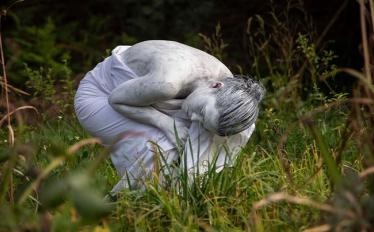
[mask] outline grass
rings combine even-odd
[[[309,231],[330,231],[368,231],[374,227],[373,153],[373,95],[372,74],[369,69],[373,57],[368,51],[367,40],[363,39],[364,65],[363,73],[349,68],[339,69],[332,64],[334,53],[317,49],[323,39],[314,44],[310,42],[307,35],[297,33],[288,27],[292,22],[284,21],[282,14],[272,14],[270,27],[265,29],[261,15],[247,21],[252,72],[260,76],[268,90],[257,123],[257,127],[248,144],[243,148],[234,165],[216,173],[213,169],[189,182],[184,167],[179,167],[176,178],[160,185],[158,170],[153,173],[153,178],[148,179],[143,190],[124,189],[112,202],[103,198],[119,180],[108,156],[109,151],[103,148],[84,131],[71,111],[71,102],[59,101],[63,107],[57,116],[43,111],[43,103],[32,124],[24,123],[36,108],[29,106],[14,108],[18,111],[11,115],[10,105],[15,89],[7,83],[4,56],[1,57],[3,74],[1,80],[5,101],[6,114],[0,119],[5,125],[0,133],[0,231]],[[350,95],[332,92],[327,96],[319,90],[318,85],[338,72],[345,72],[357,78],[357,87]],[[225,45],[218,25],[212,38],[200,35],[208,45],[204,48],[219,57],[225,57]],[[51,100],[60,97],[47,95],[51,98],[39,97],[38,101],[51,104]],[[369,0],[370,16],[374,15],[373,1]],[[53,85],[46,87],[40,88],[49,94]],[[366,29],[365,19],[361,13],[361,25]],[[364,11],[365,3],[361,0],[361,10]],[[69,81],[67,90],[71,88],[73,82]],[[363,38],[368,36],[363,29]],[[42,78],[41,74],[34,78]]]
[[[288,124],[287,119],[279,120],[278,117],[285,117],[274,113],[266,115],[267,109],[265,108],[258,122],[256,133],[241,153],[235,165],[219,173],[208,172],[200,184],[189,186],[187,191],[178,191],[173,184],[161,188],[153,181],[148,181],[146,190],[124,190],[108,215],[100,220],[92,220],[83,212],[79,212],[76,200],[73,196],[63,197],[63,201],[55,207],[44,209],[43,202],[40,204],[30,198],[25,201],[21,215],[32,215],[33,220],[27,217],[28,225],[17,221],[12,227],[10,222],[20,220],[17,210],[6,213],[9,218],[2,221],[0,227],[8,230],[42,227],[41,218],[48,212],[47,224],[59,231],[68,231],[80,229],[91,230],[96,227],[107,227],[115,231],[162,231],[166,229],[173,231],[181,230],[186,231],[239,231],[252,229],[267,231],[295,231],[317,225],[325,220],[321,211],[312,207],[284,202],[270,204],[256,210],[256,225],[252,224],[253,205],[270,194],[280,192],[311,199],[317,202],[325,202],[331,195],[331,185],[325,168],[319,169],[323,163],[318,146],[307,128],[295,128],[286,143],[284,151],[289,163],[288,170],[285,171],[276,149],[278,139],[269,128],[285,130]],[[30,154],[23,154],[25,161],[19,160],[19,164],[14,168],[23,173],[29,172],[31,168],[42,170],[70,146],[88,137],[74,117],[59,117],[26,129],[21,133],[16,140],[23,144],[31,144]],[[63,181],[71,177],[75,178],[103,153],[104,149],[97,145],[83,147],[60,166],[53,170],[44,183]],[[344,108],[323,113],[317,120],[317,125],[325,139],[330,151],[334,151],[344,128]],[[93,191],[105,194],[119,180],[109,159],[105,159],[89,177],[88,184]],[[361,170],[361,163],[357,161],[356,150],[344,154],[342,161],[346,167],[356,170]],[[25,177],[14,172],[14,185],[16,190],[26,183]],[[5,143],[6,133],[2,133],[2,143]],[[40,194],[45,191],[42,184]],[[293,176],[291,182],[288,175]],[[273,120],[267,121],[270,116]]]

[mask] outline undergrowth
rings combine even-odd
[[[0,231],[243,231],[306,231],[312,227],[316,231],[369,231],[374,228],[373,170],[373,103],[374,90],[370,66],[374,57],[368,50],[368,41],[363,39],[364,66],[363,72],[347,68],[339,68],[334,63],[337,54],[322,47],[323,38],[317,36],[308,16],[299,5],[295,8],[304,16],[295,24],[288,16],[294,6],[289,4],[284,12],[274,9],[266,16],[256,15],[248,20],[246,47],[250,58],[248,67],[236,67],[239,71],[248,70],[266,86],[267,93],[261,108],[255,131],[248,144],[244,147],[233,165],[218,173],[212,167],[191,183],[182,167],[178,167],[177,177],[161,184],[159,180],[161,170],[155,170],[152,177],[145,182],[145,189],[125,189],[115,198],[108,194],[119,178],[108,156],[110,151],[102,147],[84,131],[71,111],[74,85],[73,69],[69,65],[69,54],[59,47],[54,50],[48,49],[57,45],[57,39],[53,36],[54,26],[51,19],[41,28],[28,28],[24,33],[45,38],[37,43],[37,51],[23,38],[17,42],[25,49],[29,49],[27,59],[21,59],[12,65],[25,68],[12,73],[26,82],[33,94],[25,99],[39,104],[23,105],[16,94],[27,93],[11,85],[7,80],[4,55],[2,55],[2,75],[1,82],[3,95],[6,100],[1,106],[5,109],[0,121],[0,216]],[[224,60],[227,56],[230,45],[223,42],[224,33],[218,23],[213,36],[200,34],[205,50]],[[351,93],[340,93],[333,90],[322,91],[321,87],[330,88],[329,80],[343,71],[357,78],[357,88]],[[372,32],[363,14],[372,1],[367,5],[361,0],[361,23],[365,29],[361,38],[368,38],[367,31]],[[49,114],[50,105],[57,107],[57,113]],[[2,12],[1,21],[7,13]],[[23,56],[19,53],[12,58]]]

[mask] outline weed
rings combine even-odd
[[[224,49],[229,45],[225,44],[222,37],[221,25],[218,23],[215,28],[215,33],[211,36],[210,37],[205,35],[199,32],[199,36],[203,39],[204,43],[204,50],[209,53],[216,57],[220,60],[223,60],[225,57]]]
[[[65,111],[65,104],[71,104],[74,84],[72,77],[74,73],[67,55],[57,44],[53,20],[49,20],[43,27],[29,27],[24,33],[35,37],[37,50],[24,38],[18,41],[27,57],[17,64],[25,68],[25,73],[13,73],[27,78],[29,86],[35,99],[59,105],[61,111],[58,117],[44,116],[48,120],[29,127],[23,127],[21,110],[35,108],[24,106],[11,110],[10,105],[15,96],[8,94],[14,90],[8,83],[4,56],[2,56],[2,75],[1,82],[6,103],[6,112],[0,120],[0,125],[8,128],[0,131],[0,231],[74,231],[78,230],[97,231],[279,231],[321,230],[352,231],[370,231],[373,227],[373,140],[373,95],[372,64],[374,59],[369,51],[371,41],[367,39],[372,31],[368,22],[374,14],[372,0],[366,1],[360,0],[364,64],[363,72],[347,68],[336,68],[334,64],[336,54],[323,48],[321,40],[316,40],[312,24],[302,7],[296,9],[303,17],[294,23],[289,16],[293,5],[289,3],[283,13],[276,9],[266,16],[255,15],[247,21],[247,50],[249,54],[248,69],[264,83],[268,91],[257,124],[257,128],[249,143],[242,149],[233,165],[216,173],[213,160],[205,174],[190,176],[184,165],[186,157],[182,157],[179,164],[165,165],[167,157],[161,152],[155,161],[158,165],[150,178],[144,181],[144,190],[124,189],[113,202],[107,202],[103,197],[119,179],[107,156],[109,151],[96,145],[98,141],[88,136],[80,126],[76,118]],[[326,79],[334,76],[336,72],[345,72],[357,78],[357,88],[351,93],[323,93],[319,85]],[[207,51],[221,59],[228,53],[219,24],[212,36],[201,35]],[[81,61],[90,63],[98,54],[85,51],[87,60]],[[134,41],[133,37],[123,34],[123,40]],[[96,25],[98,21],[92,20],[91,24]],[[16,82],[16,77],[9,79]]]

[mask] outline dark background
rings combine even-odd
[[[310,33],[312,41],[317,41],[322,32],[338,10],[345,1],[337,0],[274,1],[264,0],[255,0],[251,1],[239,0],[226,1],[222,0],[208,0],[204,1],[190,0],[109,0],[83,1],[29,0],[14,5],[2,21],[2,30],[5,43],[8,70],[11,81],[18,86],[22,86],[28,78],[22,73],[25,63],[33,68],[43,65],[43,60],[51,59],[58,61],[63,54],[69,54],[69,63],[75,75],[86,73],[90,69],[106,55],[105,50],[114,48],[117,44],[131,44],[144,40],[157,39],[176,40],[203,49],[203,43],[198,34],[210,35],[214,32],[216,24],[221,23],[224,42],[228,44],[224,61],[229,66],[240,65],[245,72],[250,72],[251,59],[246,52],[247,41],[246,28],[248,18],[257,14],[262,16],[266,23],[272,24],[270,11],[281,16],[287,7],[291,8],[287,14],[288,26],[301,33]],[[358,3],[352,0],[348,0],[346,5],[334,24],[323,39],[320,47],[333,50],[338,57],[333,62],[340,67],[351,67],[361,69],[362,58],[359,52],[360,36]],[[49,39],[53,37],[50,45],[56,48],[55,52],[40,60],[34,56],[28,57],[27,53],[42,53],[44,48],[48,52],[52,49],[38,47],[37,42]],[[341,78],[334,78],[333,86],[338,89],[343,86],[351,88],[353,80],[341,74]],[[36,31],[40,28],[45,26],[48,21],[55,26],[48,35],[38,35]],[[0,4],[3,10],[10,5],[12,1],[6,1]],[[314,35],[310,32],[311,28],[315,31]],[[305,23],[311,24],[306,27]]]

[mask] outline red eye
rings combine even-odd
[[[222,87],[223,83],[219,82],[217,82],[213,84],[212,87],[213,88],[218,88]]]

